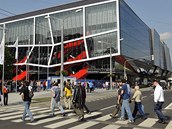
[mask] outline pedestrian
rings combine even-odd
[[[0,103],[1,107],[3,104],[2,103],[2,99],[1,94],[2,96],[2,90],[0,88]]]
[[[127,84],[126,85],[126,80],[124,79],[122,79],[122,86],[121,93],[123,101],[122,102],[121,115],[119,119],[120,120],[126,120],[124,118],[125,114],[125,110],[127,114],[129,121],[128,119],[128,123],[134,123],[134,119],[133,119],[130,107],[129,103],[130,95],[128,91]]]
[[[122,89],[122,81],[120,79],[117,81],[119,89],[118,90],[117,103],[115,107],[115,110],[109,115],[113,118],[117,117],[118,114],[121,109],[122,103],[121,91]]]
[[[160,123],[165,124],[168,123],[166,121],[167,119],[162,112],[161,112],[164,101],[164,92],[162,87],[160,86],[158,81],[156,80],[153,81],[153,86],[155,87],[154,94],[154,104],[155,102],[154,106],[154,110],[157,115],[159,120],[156,122]]]
[[[142,107],[143,107],[141,100],[142,98],[142,93],[139,87],[139,86],[136,85],[135,87],[135,91],[133,96],[132,99],[133,100],[135,104],[132,116],[133,116],[134,120],[136,117],[137,112],[139,112],[142,118],[143,119],[147,119],[147,118],[144,112]]]
[[[84,109],[83,109],[85,104],[86,94],[86,90],[85,89],[81,84],[81,82],[78,82],[78,84],[74,90],[73,99],[72,101],[74,106],[74,111],[78,116],[78,121],[80,121],[84,119]]]
[[[3,98],[4,102],[4,106],[7,106],[8,104],[8,96],[9,90],[7,86],[7,83],[5,83],[3,89],[3,96],[4,100]]]
[[[52,112],[51,116],[54,116],[55,115],[54,110],[57,103],[57,107],[61,110],[62,116],[65,116],[65,113],[63,107],[61,106],[60,99],[60,95],[61,91],[59,87],[58,88],[58,83],[54,83],[52,88],[51,89],[51,108]]]
[[[71,109],[72,101],[72,87],[71,86],[67,81],[66,84],[64,91],[64,101],[66,109],[70,109],[69,110]]]
[[[30,110],[31,99],[33,98],[29,97],[29,91],[30,93],[28,86],[29,88],[29,82],[24,82],[23,87],[21,91],[21,96],[23,100],[24,109],[23,113],[22,120],[25,121],[26,115],[27,114],[28,114],[30,118],[30,122],[34,122],[34,119],[32,114]]]

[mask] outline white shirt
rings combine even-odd
[[[154,102],[159,102],[157,101],[161,102],[164,102],[164,93],[162,87],[159,85],[158,84],[155,88],[154,93]]]

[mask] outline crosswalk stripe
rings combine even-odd
[[[1,119],[1,117],[5,117],[13,115],[21,114],[23,112],[21,111],[17,111],[19,112],[14,112],[5,114],[1,114],[0,117]]]
[[[125,124],[125,125],[129,122],[127,120],[123,121],[117,120],[119,121],[117,121],[114,123],[121,124]]]
[[[86,122],[82,124],[69,128],[70,129],[84,129],[88,128],[97,124],[99,124],[99,122],[91,121],[87,121],[89,122]]]
[[[24,109],[24,105],[23,107],[13,107],[15,108],[5,109],[4,107],[4,109],[0,111],[0,113],[8,112],[16,110],[23,110]],[[30,109],[35,109],[39,107],[37,107],[30,107]]]
[[[52,124],[45,126],[44,127],[53,129],[56,128],[66,125],[71,123],[76,122],[76,119],[72,118],[67,120],[66,120]]]
[[[16,115],[14,116],[7,117],[3,118],[0,118],[0,120],[8,120],[16,118],[22,117],[22,115]]]
[[[111,119],[109,115],[110,114],[103,116],[96,119],[96,120],[105,121],[109,119]]]
[[[61,117],[57,116],[59,117],[48,118],[41,120],[38,121],[34,123],[28,123],[26,124],[33,125],[37,125],[49,122],[56,120],[62,119],[64,117]]]
[[[16,112],[8,113],[2,114],[1,113],[0,118],[3,117],[14,115],[20,114],[24,112],[22,111],[18,111]],[[31,111],[32,112],[33,111],[37,111],[42,109],[38,108],[40,109],[36,109],[39,107],[34,107],[36,108],[32,108]],[[3,113],[4,113],[4,112],[3,111]]]
[[[43,118],[41,117],[46,117],[48,115],[46,114],[42,114],[40,115],[34,116],[34,119]],[[12,122],[15,122],[18,123],[23,121],[20,119],[16,119],[18,120],[12,120]],[[30,120],[30,118],[28,117],[24,120]]]
[[[172,129],[172,121],[170,121],[166,127],[165,129]]]
[[[21,115],[22,112],[19,111],[18,114],[20,115],[10,116],[7,114],[5,115],[5,113],[3,117],[6,116],[7,116],[9,117],[1,118],[0,119],[1,120],[8,120],[16,118],[22,117],[22,113]],[[34,109],[30,111],[33,112],[43,110],[48,108],[38,108],[40,109]]]
[[[143,122],[138,125],[140,126],[147,127],[151,127],[156,123],[157,119],[151,118],[147,118],[147,119],[143,121]]]
[[[45,126],[44,127],[53,129],[56,128],[69,124],[74,123],[72,122],[77,122],[77,119],[73,118],[66,120],[52,124]],[[84,118],[88,118],[94,116],[99,115],[102,113],[100,112],[94,112],[90,114],[86,114],[84,117]]]
[[[121,127],[122,126],[114,125],[108,125],[106,126],[100,129],[117,129]]]
[[[102,114],[101,112],[92,112],[91,114],[87,114],[83,117],[86,118],[87,118],[95,116]]]

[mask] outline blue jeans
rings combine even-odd
[[[160,121],[165,121],[166,119],[166,118],[161,111],[162,109],[163,102],[157,102],[156,104],[155,102],[154,109],[154,110],[158,117]]]
[[[133,113],[133,117],[135,117],[138,111],[142,116],[143,118],[146,117],[146,116],[143,110],[142,109],[142,103],[140,102],[135,102],[135,105]]]
[[[52,103],[51,109],[52,107],[52,113],[54,116],[54,110],[57,103],[57,107],[61,110],[61,113],[64,113],[64,109],[63,108],[61,105],[60,101],[56,102],[54,98],[52,98],[52,102],[51,105]]]
[[[133,121],[133,119],[130,107],[129,103],[129,99],[125,99],[127,100],[123,100],[122,104],[121,113],[121,118],[124,119],[125,111],[127,112],[128,117],[130,121]]]
[[[24,106],[24,110],[22,120],[25,120],[26,116],[26,114],[28,114],[30,118],[31,122],[33,119],[33,117],[32,112],[31,114],[29,107],[30,109],[30,103],[32,102],[26,101],[23,102]]]

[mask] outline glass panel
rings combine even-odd
[[[71,42],[64,44],[64,62],[68,62],[72,61],[79,60],[86,58],[86,52],[84,46],[84,40],[82,39],[83,40],[79,40],[77,41]],[[55,46],[53,52],[52,58],[51,60],[51,64],[56,64],[60,63],[61,59],[61,45],[57,45],[59,46]]]
[[[20,63],[24,63],[27,59],[27,52],[30,52],[31,51],[31,47],[27,48],[29,47],[19,47],[18,50],[18,62]],[[16,50],[14,47],[14,56],[15,54]]]
[[[16,21],[18,22],[10,23],[6,24],[6,44],[9,45],[13,45],[16,41],[18,36],[18,44],[20,45],[24,45],[33,44],[33,19],[27,19],[29,20]]]
[[[52,47],[50,46],[46,47],[48,46],[41,46],[37,47],[34,47],[34,48],[30,57],[31,62],[30,60],[30,62],[35,64],[48,65],[48,63]]]
[[[112,2],[110,3],[99,5],[88,7],[86,9],[86,35],[88,35],[102,32],[115,29],[117,28],[117,24],[116,11],[116,2]]]
[[[50,32],[50,28],[48,22],[48,18],[45,18],[45,16],[40,17],[36,18],[35,25],[36,23],[36,28],[35,26],[36,30],[36,34],[34,35],[36,35],[36,39],[35,44],[40,44],[38,43],[43,44],[52,44]]]
[[[78,10],[73,10],[65,12],[54,14],[50,15],[51,22],[53,35],[54,42],[57,43],[61,42],[61,28],[63,24],[63,29],[64,41],[65,41],[81,37],[83,36],[83,16],[82,9]]]
[[[89,56],[90,57],[95,57],[105,55],[110,54],[110,47],[111,49],[112,54],[115,53],[119,52],[118,51],[117,40],[117,32],[113,32],[115,33],[111,33],[103,35],[93,37],[89,38],[86,39],[87,45]]]

